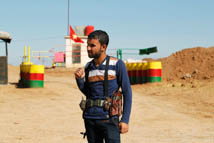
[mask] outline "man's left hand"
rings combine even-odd
[[[120,122],[119,125],[120,130],[121,134],[127,133],[128,131],[128,124],[123,122]]]

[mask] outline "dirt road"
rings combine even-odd
[[[45,79],[45,87],[41,89],[27,89],[15,88],[19,78],[19,69],[16,67],[11,67],[9,71],[9,85],[5,86],[0,86],[0,143],[86,143],[86,140],[83,140],[80,132],[84,131],[83,121],[81,117],[81,111],[78,105],[82,95],[76,85],[73,74],[73,69],[46,70]],[[203,81],[194,81],[194,83],[164,82],[158,84],[132,85],[133,93],[133,102],[129,133],[122,135],[122,142],[125,143],[214,143],[214,137],[214,80],[205,80]]]

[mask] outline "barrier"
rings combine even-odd
[[[40,88],[44,87],[44,66],[42,65],[35,65],[21,64],[20,67],[21,70],[20,75],[21,79],[20,80],[21,87],[31,88],[35,88],[40,87]]]
[[[162,80],[161,75],[162,71],[162,67],[161,62],[157,61],[153,61],[148,63],[147,76],[147,82],[161,82]]]
[[[148,62],[144,62],[142,66],[142,83],[146,83],[147,81],[147,74]]]
[[[136,70],[136,84],[141,84],[142,82],[142,76],[143,70],[142,69],[143,63],[137,63]]]
[[[20,76],[19,85],[20,87],[31,88],[43,88],[44,86],[44,65],[35,65],[31,62],[30,61],[30,47],[28,47],[28,56],[26,56],[26,46],[25,48],[25,52],[24,61],[20,66]],[[25,59],[28,58],[28,61]]]
[[[44,65],[31,65],[29,71],[28,76],[29,74],[28,87],[32,88],[43,87],[44,87]]]
[[[127,70],[130,83],[132,83],[131,74],[131,63],[125,63],[125,64]]]
[[[128,63],[128,62],[125,64],[127,69],[128,74],[131,86],[132,85],[137,84],[141,84],[149,82],[161,82],[162,80],[161,75],[162,77],[162,66],[160,61],[153,61],[149,62],[141,61],[143,62],[138,62]]]

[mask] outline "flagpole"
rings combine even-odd
[[[68,21],[67,30],[67,37],[69,34],[69,24],[70,26],[69,19],[69,12],[70,14],[69,10],[70,4],[70,0],[68,0],[68,6],[67,17],[68,15],[67,20],[68,20],[67,23]]]

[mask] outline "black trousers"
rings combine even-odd
[[[120,143],[120,136],[119,123],[119,119],[117,118],[111,118],[109,119],[104,120],[90,119],[86,119],[84,120],[85,124],[86,131],[88,142],[89,143],[103,143],[105,139],[105,143]]]

